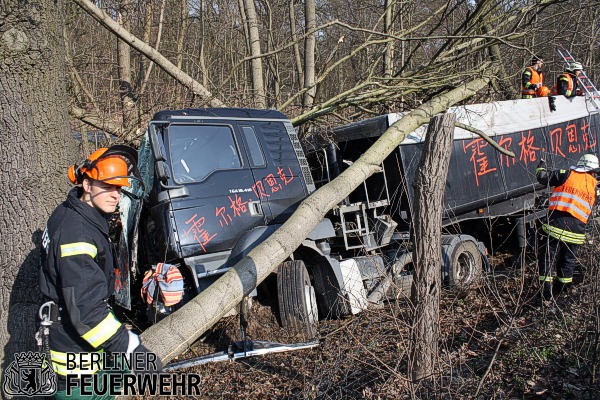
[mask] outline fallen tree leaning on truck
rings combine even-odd
[[[144,341],[165,364],[180,354],[230,310],[235,306],[296,249],[331,208],[337,204],[370,176],[379,170],[381,162],[405,139],[408,134],[429,121],[433,115],[443,112],[456,103],[470,97],[489,83],[490,78],[482,77],[435,98],[407,114],[387,130],[384,135],[350,167],[335,180],[319,189],[303,202],[295,213],[272,235],[258,246],[213,284],[180,309],[146,330],[141,336]]]

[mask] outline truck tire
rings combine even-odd
[[[413,275],[412,271],[414,270],[412,252],[405,252],[397,258],[392,267],[393,279],[396,289],[396,297],[410,297],[413,280]]]
[[[350,304],[345,297],[340,288],[334,273],[328,262],[323,262],[311,268],[318,308],[320,316],[333,319],[338,319],[344,316],[351,314]]]
[[[299,260],[283,262],[278,268],[277,281],[280,319],[283,327],[291,330],[298,334],[306,336],[309,340],[317,335],[318,313],[315,291],[310,281],[308,272],[303,261]]]
[[[449,286],[459,289],[464,289],[473,284],[478,282],[482,274],[483,262],[481,254],[477,246],[474,242],[465,240],[459,243],[455,248],[451,257],[450,262],[448,278],[448,282]]]

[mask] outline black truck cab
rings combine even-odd
[[[140,243],[145,266],[162,262],[183,263],[192,277],[198,291],[204,289],[293,213],[301,201],[315,189],[299,140],[289,120],[281,113],[271,110],[222,108],[218,109],[190,109],[158,112],[149,124],[147,140],[152,148],[154,169],[147,169],[145,174],[154,176],[142,213],[140,231]]]

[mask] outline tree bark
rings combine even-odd
[[[0,280],[2,287],[0,294],[0,369],[4,370],[14,359],[14,352],[33,351],[36,314],[39,299],[38,280],[40,240],[48,215],[64,198],[67,188],[66,169],[79,154],[76,143],[70,136],[67,111],[66,70],[63,33],[65,1],[41,0],[33,3],[14,0],[8,0],[0,5],[0,96],[0,156],[2,160],[0,167],[0,180],[3,185],[0,197]]]
[[[251,74],[252,78],[254,103],[256,107],[262,109],[266,107],[266,99],[263,75],[263,68],[261,54],[260,36],[259,34],[258,23],[254,1],[255,0],[243,0],[244,10],[246,15],[248,28],[250,50],[252,58],[251,63]]]
[[[394,43],[395,42],[391,41],[386,44],[384,56],[384,79],[390,79],[393,75],[393,63],[394,47]],[[384,33],[389,34],[393,34],[392,22],[393,20],[393,12],[395,0],[385,0],[384,32]]]
[[[122,117],[122,125],[126,132],[139,125],[136,120],[136,100],[131,78],[131,48],[129,44],[117,37],[117,55],[118,63],[119,91],[121,103]],[[120,1],[119,6],[118,22],[125,30],[129,30],[129,25],[128,21],[129,15],[129,2]]]
[[[177,40],[176,67],[181,71],[183,67],[184,53],[184,47],[187,34],[188,17],[189,13],[189,7],[188,0],[181,0],[180,11],[180,27]],[[176,99],[176,104],[181,104],[182,96],[181,90],[177,90]]]
[[[304,44],[304,88],[307,89],[303,97],[303,106],[305,110],[311,108],[314,103],[316,93],[315,78],[315,69],[316,71],[315,60],[316,32],[306,36]],[[305,33],[311,32],[316,26],[316,19],[315,4],[314,0],[305,0]]]
[[[367,178],[379,169],[381,163],[399,144],[409,133],[428,121],[431,116],[444,111],[452,105],[473,95],[488,83],[488,78],[480,78],[435,98],[409,113],[387,130],[373,146],[336,179],[322,187],[301,203],[297,211],[270,237],[254,249],[216,282],[177,311],[142,333],[142,340],[164,362],[168,362],[183,351],[248,294],[296,249],[322,219],[328,211],[346,197]]]
[[[409,374],[414,382],[432,375],[438,359],[439,319],[439,299],[441,284],[440,267],[441,263],[441,244],[443,199],[452,145],[455,119],[455,114],[445,114],[431,118],[429,125],[414,184],[415,194],[413,209],[411,240],[414,244],[413,255],[414,273],[411,297],[413,310],[410,344]]]
[[[295,16],[294,1],[288,1],[289,13],[289,18],[290,24],[291,36],[293,43],[294,57],[296,69],[297,76],[298,88],[302,87],[304,80],[304,76],[302,67],[302,63],[298,43],[298,38],[296,32],[296,23]]]

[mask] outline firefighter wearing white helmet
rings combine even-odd
[[[548,217],[547,222],[542,225],[540,253],[538,258],[539,280],[543,287],[542,293],[545,300],[550,300],[562,292],[567,292],[572,284],[578,246],[585,242],[585,228],[598,195],[599,195],[597,175],[600,166],[598,158],[595,154],[586,154],[581,156],[576,166],[572,166],[569,170],[547,170],[543,159],[539,163],[536,172],[537,182],[554,188],[550,196]]]
[[[577,62],[571,62],[567,68],[565,72],[558,76],[555,89],[555,94],[562,95],[568,98],[573,97],[577,95],[581,95],[581,91],[579,87],[579,83],[577,77],[582,73],[583,67],[581,63]]]

